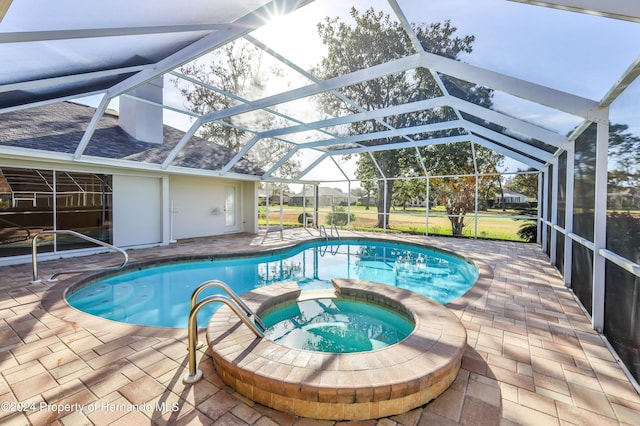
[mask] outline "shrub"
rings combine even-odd
[[[520,225],[519,229],[517,232],[518,236],[526,242],[536,242],[537,236],[537,208],[521,208],[515,210],[518,210],[520,214],[527,216],[531,216],[531,219],[514,219],[524,221],[524,223]]]
[[[298,219],[297,219],[299,224],[303,224],[305,223],[304,218],[305,215],[306,217],[307,218],[313,220],[313,214],[306,212],[305,213],[301,213],[298,217]]]
[[[337,226],[343,226],[347,225],[349,221],[356,221],[355,213],[348,214],[343,207],[332,206],[332,211],[328,213],[325,217],[325,224],[330,224],[328,225],[334,224]]]

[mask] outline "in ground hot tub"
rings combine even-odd
[[[402,413],[422,405],[444,392],[457,376],[466,343],[466,331],[457,318],[446,308],[427,298],[406,290],[365,281],[336,279],[334,285],[339,297],[394,311],[414,326],[408,335],[387,346],[349,353],[322,352],[286,346],[266,338],[259,339],[226,307],[219,309],[210,319],[207,335],[215,368],[224,382],[249,399],[278,410],[304,417],[335,420],[362,420],[389,416]],[[278,284],[257,289],[243,295],[243,299],[259,315],[274,311],[302,300],[323,300],[327,295],[300,291],[296,284]]]
[[[415,324],[412,316],[406,312],[397,310],[381,304],[369,302],[361,298],[344,296],[335,291],[306,291],[301,293],[299,297],[274,306],[259,315],[267,327],[265,331],[265,338],[291,348],[332,353],[343,353],[364,352],[383,348],[399,342],[405,338],[413,331]]]

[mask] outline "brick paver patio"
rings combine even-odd
[[[488,286],[463,302],[449,305],[467,329],[468,343],[461,370],[452,386],[435,401],[405,414],[359,424],[445,425],[452,424],[483,425],[599,425],[617,424],[640,425],[640,397],[598,334],[591,329],[588,319],[538,246],[527,244],[403,235],[396,237],[451,250],[489,266],[494,275]],[[181,382],[187,368],[186,333],[121,325],[74,312],[60,301],[60,291],[79,278],[64,275],[58,284],[31,284],[31,264],[0,267],[0,425],[59,424],[69,425],[214,424],[302,425],[331,424],[281,413],[244,399],[222,383],[213,369],[210,357],[203,352],[198,353],[199,366],[205,379],[192,386]],[[183,241],[168,246],[128,251],[132,263],[181,255],[267,250],[311,237],[305,230],[286,230],[283,242],[277,234],[269,235],[261,246],[262,235],[238,235]],[[90,267],[115,261],[111,254],[105,254],[49,261],[40,263],[42,277],[67,268]]]

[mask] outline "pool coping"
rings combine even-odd
[[[449,309],[426,297],[401,288],[367,281],[334,278],[333,283],[339,293],[389,307],[393,306],[413,316],[415,329],[402,341],[384,348],[358,353],[329,353],[290,348],[264,338],[257,338],[228,307],[221,307],[212,317],[207,328],[207,339],[216,371],[225,383],[249,399],[278,410],[304,417],[331,420],[364,420],[400,414],[427,403],[446,390],[458,374],[467,339],[466,329]],[[244,294],[243,300],[256,312],[262,312],[273,306],[306,294],[294,283],[284,283],[259,288]]]
[[[138,325],[128,324],[103,318],[81,311],[71,306],[66,300],[66,294],[74,288],[96,280],[124,272],[143,268],[152,265],[168,264],[191,260],[201,260],[228,257],[249,257],[263,254],[268,251],[272,254],[282,252],[310,242],[325,241],[321,239],[314,238],[304,241],[279,247],[275,250],[271,247],[251,246],[251,252],[235,252],[222,255],[218,253],[206,253],[195,256],[182,256],[160,255],[153,259],[129,263],[125,268],[115,271],[84,273],[64,277],[56,282],[50,283],[43,280],[41,285],[48,286],[41,299],[41,305],[49,313],[67,324],[73,329],[80,327],[124,335],[167,337],[179,339],[187,339],[187,327],[177,328]],[[348,240],[376,241],[432,249],[439,252],[451,254],[474,264],[479,269],[479,276],[474,285],[463,295],[444,306],[454,309],[459,309],[469,305],[485,295],[494,278],[493,269],[484,261],[472,255],[464,255],[427,244],[422,244],[375,237],[357,237]],[[205,329],[201,327],[200,332]]]

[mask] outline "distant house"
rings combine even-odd
[[[290,204],[290,193],[287,191],[283,191],[281,195],[280,189],[270,189],[268,194],[266,190],[262,188],[258,190],[258,199],[259,205],[266,205],[268,195],[269,205],[277,205],[281,204],[280,199],[282,194],[282,204]]]
[[[348,203],[349,199],[348,195],[337,188],[319,187],[318,190],[319,207],[338,205],[345,205]],[[301,192],[290,197],[289,202],[290,206],[303,206],[303,199],[306,198],[306,202],[304,204],[308,207],[314,207],[315,201],[315,188],[310,186],[306,186],[304,192]]]
[[[520,204],[527,203],[529,200],[525,195],[506,189],[503,191],[504,197],[504,204]],[[502,194],[497,194],[495,201],[495,205],[501,205],[503,201]]]

